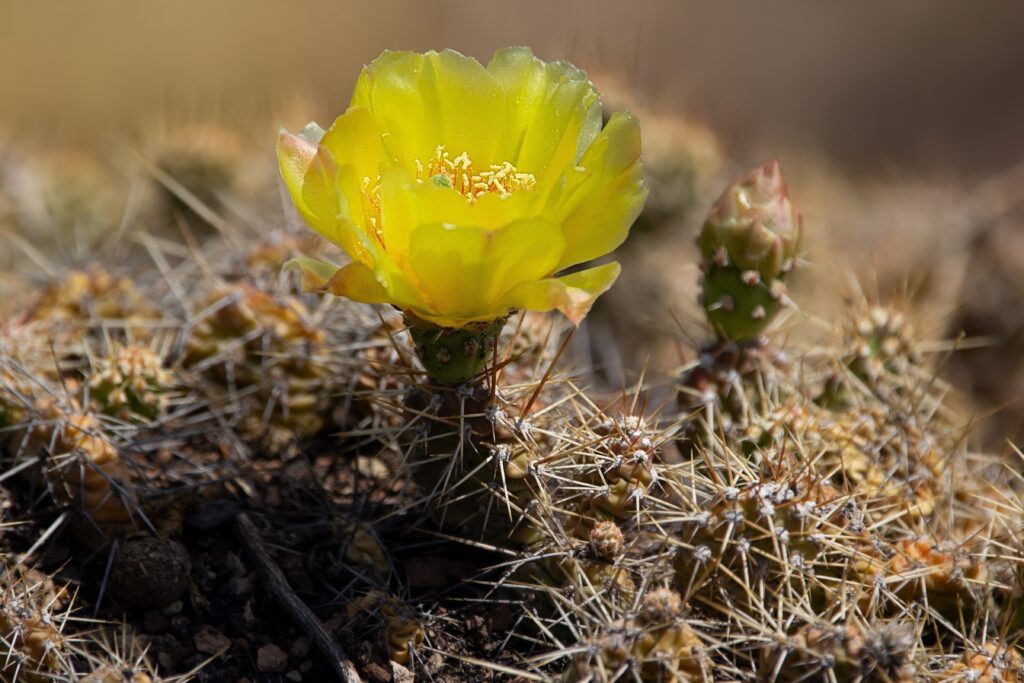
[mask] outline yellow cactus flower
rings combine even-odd
[[[281,132],[278,146],[279,168],[299,213],[312,228],[344,250],[352,260],[341,268],[311,259],[296,259],[306,289],[328,292],[362,302],[394,304],[420,323],[461,330],[501,319],[515,309],[559,310],[578,324],[597,297],[611,286],[621,269],[613,262],[564,275],[565,270],[607,254],[623,242],[644,201],[638,123],[630,113],[617,113],[603,128],[599,95],[582,71],[565,62],[543,62],[525,47],[499,50],[487,66],[453,51],[420,53],[387,51],[362,70],[348,110],[325,132],[313,123],[297,135]]]

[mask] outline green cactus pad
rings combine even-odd
[[[763,332],[782,306],[781,298],[773,290],[771,284],[760,280],[752,283],[738,267],[711,267],[704,275],[702,301],[709,323],[719,335],[729,341],[742,342],[754,340]]]
[[[456,385],[464,383],[481,374],[488,360],[493,357],[496,342],[507,318],[473,324],[464,328],[447,328],[434,325],[406,312],[405,319],[421,361],[430,379],[444,385]]]

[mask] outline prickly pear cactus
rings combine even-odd
[[[147,346],[136,345],[117,346],[109,353],[97,359],[96,367],[88,382],[90,399],[101,413],[127,420],[152,421],[166,413],[173,382],[172,374],[164,369],[162,358]]]
[[[865,683],[910,683],[918,679],[912,659],[915,637],[913,624],[908,622],[882,622],[866,629],[860,625],[806,624],[801,626],[781,644],[773,644],[763,649],[761,679],[783,682],[810,681],[861,681]]]
[[[824,595],[824,588],[805,576],[812,573],[819,579],[842,569],[848,552],[844,549],[867,541],[860,510],[841,497],[831,485],[811,475],[803,475],[797,470],[789,476],[781,472],[744,485],[722,487],[692,521],[684,525],[675,558],[676,585],[688,596],[707,589],[704,585],[711,579],[719,590],[728,591],[738,603],[746,605],[751,598],[747,586],[765,583],[776,587],[795,581],[809,598],[820,601]]]
[[[895,307],[878,305],[864,310],[853,309],[854,318],[846,325],[845,334],[848,346],[853,352],[848,362],[848,367],[855,376],[873,389],[885,390],[888,377],[906,377],[916,367],[923,367],[923,357],[916,342],[918,337],[910,319]]]
[[[5,567],[0,578],[3,588],[0,597],[0,680],[4,683],[38,683],[55,680],[61,669],[62,660],[68,656],[62,630],[59,596],[49,595],[44,582],[39,582],[18,571],[13,571]]]
[[[924,537],[896,542],[890,547],[875,550],[865,554],[852,565],[853,573],[869,586],[885,585],[889,591],[873,590],[862,598],[882,613],[899,613],[907,602],[927,601],[929,607],[947,618],[955,618],[977,602],[971,587],[984,583],[987,579],[986,566],[965,548],[949,542],[940,543],[931,538]]]
[[[638,680],[644,683],[689,683],[707,680],[710,674],[702,640],[683,618],[683,602],[678,593],[666,588],[658,588],[645,595],[636,614],[612,626],[572,662],[563,679],[567,683],[582,683],[586,681]]]
[[[130,279],[113,275],[101,266],[95,265],[83,270],[71,270],[65,277],[45,288],[34,303],[23,314],[23,319],[28,322],[87,324],[109,321],[136,321],[151,320],[159,317],[158,313],[138,290]]]
[[[246,433],[267,438],[268,444],[275,450],[294,439],[308,437],[320,431],[326,425],[323,402],[327,395],[325,384],[329,378],[326,367],[316,359],[324,343],[324,334],[310,323],[308,312],[299,300],[292,297],[275,298],[249,285],[237,284],[215,290],[206,299],[207,315],[198,322],[189,338],[183,365],[193,372],[204,374],[229,393],[229,400],[242,411],[241,420]]]
[[[794,268],[801,237],[801,221],[791,205],[779,164],[773,161],[755,170],[745,177],[732,183],[713,205],[697,239],[702,256],[702,302],[710,324],[724,339],[740,342],[753,340],[761,334],[781,308],[786,296],[785,278]]]
[[[979,683],[1021,683],[1024,679],[1024,658],[1018,644],[1005,644],[994,641],[989,641],[977,647],[971,647],[964,652],[962,660],[954,663],[947,672],[948,680],[961,680]]]
[[[577,505],[577,514],[573,527],[575,534],[586,538],[600,521],[626,520],[645,505],[645,498],[658,481],[658,460],[660,456],[660,446],[655,433],[640,415],[625,415],[618,419],[605,418],[593,429],[596,441],[589,456],[581,459],[591,473],[589,486]]]
[[[418,386],[412,389],[405,405],[408,422],[414,426],[407,430],[406,437],[411,454],[410,465],[412,476],[423,490],[431,515],[442,527],[499,545],[526,545],[538,539],[530,508],[537,503],[538,486],[536,440],[529,432],[528,421],[518,423],[508,413],[516,408],[495,395],[484,384],[466,384],[456,389],[444,388],[434,392]]]
[[[112,539],[136,529],[133,510],[137,508],[131,493],[132,474],[127,464],[105,434],[101,423],[94,415],[79,411],[65,411],[50,399],[41,399],[33,410],[33,419],[20,437],[13,440],[19,455],[27,459],[45,455],[44,477],[58,502],[72,506],[76,514],[71,527],[77,539],[86,546],[101,547]]]

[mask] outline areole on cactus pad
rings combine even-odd
[[[341,267],[306,258],[293,260],[307,290],[327,292],[365,303],[391,303],[405,313],[418,345],[431,347],[424,363],[433,379],[446,383],[464,381],[483,369],[485,339],[452,332],[480,328],[495,336],[493,325],[515,310],[560,311],[577,324],[587,313],[596,298],[613,284],[621,268],[613,262],[564,273],[609,253],[623,242],[646,197],[640,160],[640,138],[637,120],[627,112],[616,113],[602,129],[600,96],[582,71],[565,62],[543,62],[524,47],[499,50],[487,66],[456,52],[386,52],[362,70],[348,110],[326,131],[312,123],[296,136],[282,131],[278,146],[279,168],[298,211],[312,228],[344,250],[352,261]],[[447,340],[439,349],[431,346],[435,340]]]

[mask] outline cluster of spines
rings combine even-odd
[[[212,290],[203,302],[203,313],[189,330],[183,364],[186,369],[210,379],[221,391],[223,400],[240,407],[243,430],[256,435],[265,435],[271,448],[278,449],[289,442],[317,434],[326,425],[322,403],[328,388],[328,372],[321,357],[324,341],[323,332],[311,324],[308,312],[302,302],[290,294],[278,297],[247,284],[234,284]]]
[[[534,627],[518,640],[552,647],[545,672],[562,666],[570,680],[708,680],[711,665],[737,679],[783,680],[796,665],[808,681],[860,676],[864,680],[898,680],[927,670],[946,677],[1007,677],[1020,666],[1017,645],[989,637],[968,644],[955,629],[989,609],[989,619],[1013,619],[1019,601],[1004,585],[1019,583],[1005,567],[1018,528],[1003,518],[1012,502],[987,503],[968,485],[979,477],[965,471],[958,430],[927,390],[901,369],[918,364],[910,326],[871,311],[854,358],[839,347],[787,366],[773,342],[750,339],[758,304],[723,300],[789,277],[792,244],[734,222],[706,258],[705,299],[716,337],[684,384],[686,396],[709,399],[676,415],[611,417],[580,389],[557,375],[534,394],[546,365],[530,347],[509,357],[503,348],[462,348],[497,363],[468,388],[430,387],[423,405],[391,405],[415,372],[391,343],[403,333],[392,325],[365,349],[385,350],[376,362],[400,365],[386,397],[376,395],[363,409],[388,450],[409,454],[408,425],[427,424],[411,443],[447,444],[430,452],[452,476],[424,487],[450,511],[473,497],[493,516],[466,541],[481,542],[532,569],[510,572],[508,585],[548,598],[526,604]],[[255,394],[273,420],[303,415],[289,427],[300,435],[319,430],[325,408],[290,402],[293,393],[307,398],[322,388],[323,372],[303,376],[309,357],[326,355],[325,342],[287,295],[271,294],[264,279],[254,293],[214,293],[191,303],[196,314],[185,327],[186,365],[236,397]],[[365,524],[355,525],[345,553],[379,589],[361,612],[382,614],[389,658],[414,661],[428,621],[381,587],[394,563],[387,545]],[[136,317],[146,307],[122,281],[93,271],[46,296],[24,320],[64,319],[79,328]],[[87,379],[75,394],[95,393],[97,404],[85,410],[64,406],[66,432],[48,431],[47,451],[70,433],[75,450],[108,451],[82,434],[108,442],[105,418],[80,423],[67,416],[94,412],[125,416],[107,405],[104,380]],[[727,293],[716,278],[743,261],[742,240],[761,234],[766,261],[731,274]],[[40,407],[18,400],[4,408],[7,423],[22,424],[41,416]],[[381,373],[354,372],[351,379],[371,393],[381,388]],[[743,309],[750,320],[734,325],[715,312]],[[79,371],[91,345],[83,344],[67,362]],[[57,479],[68,496],[88,483]],[[515,380],[516,388],[487,385],[494,375]],[[675,436],[688,437],[681,459],[672,450]],[[695,439],[691,428],[703,419],[706,428]],[[19,396],[41,395],[31,384]],[[406,464],[427,469],[411,455]]]
[[[50,582],[36,573],[29,575],[16,568],[9,568],[4,564],[0,591],[0,680],[9,683],[20,681],[31,683],[51,680],[66,668],[69,655],[68,643],[63,633],[68,614],[64,591],[53,590]]]

